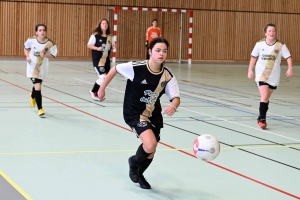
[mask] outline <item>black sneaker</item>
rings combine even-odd
[[[141,188],[146,189],[151,189],[151,186],[147,181],[143,175],[139,177],[139,183]]]
[[[131,156],[131,158],[130,156],[128,160],[129,166],[129,176],[131,180],[135,183],[138,183],[139,181],[138,170],[138,166],[137,166],[132,163],[132,158],[135,156]]]

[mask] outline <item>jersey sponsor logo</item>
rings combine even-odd
[[[146,104],[151,104],[151,103],[156,101],[159,95],[159,93],[157,92],[153,92],[150,90],[145,90],[144,93],[145,96],[140,98],[140,101],[143,102],[148,103]]]
[[[145,121],[141,121],[143,122],[139,122],[137,125],[137,127],[146,127],[148,123]]]
[[[262,58],[260,59],[265,60],[271,60],[275,61],[277,57],[274,55],[266,54],[262,54]]]
[[[141,83],[142,84],[147,84],[147,82],[145,78]]]

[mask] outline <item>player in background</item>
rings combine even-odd
[[[265,35],[266,37],[257,42],[252,52],[249,66],[248,71],[248,78],[251,79],[254,77],[253,73],[253,69],[256,62],[255,71],[255,81],[258,87],[260,93],[260,97],[259,116],[257,120],[259,127],[263,129],[267,127],[266,118],[266,114],[269,107],[269,100],[273,92],[279,84],[280,80],[280,73],[281,69],[280,65],[282,57],[286,59],[288,64],[288,69],[286,73],[287,78],[292,78],[292,62],[291,55],[286,45],[281,41],[277,39],[276,32],[276,28],[274,24],[267,24],[264,29]]]
[[[113,39],[111,34],[109,24],[107,19],[102,19],[93,30],[93,34],[90,37],[88,42],[87,47],[92,50],[92,58],[93,66],[98,76],[98,81],[97,79],[91,91],[90,92],[91,98],[99,102],[99,99],[97,95],[97,93],[101,85],[110,69],[110,55],[111,49],[115,47],[113,43]]]
[[[53,41],[46,37],[47,29],[46,25],[42,24],[37,24],[35,28],[36,36],[30,37],[27,39],[24,45],[24,53],[26,57],[27,64],[27,68],[26,73],[28,78],[29,77],[34,85],[31,92],[30,97],[30,103],[31,107],[35,107],[37,104],[38,111],[38,115],[41,116],[45,114],[44,108],[42,106],[42,95],[41,93],[42,83],[46,76],[48,72],[49,63],[48,59],[57,57],[57,47]]]
[[[146,54],[146,58],[148,61],[149,57],[148,48],[148,44],[150,44],[153,39],[158,37],[162,37],[162,32],[160,28],[158,26],[158,21],[157,19],[153,19],[152,22],[152,26],[147,29],[146,32],[146,39],[145,46],[147,50]]]
[[[142,143],[138,148],[135,155],[129,157],[129,178],[135,183],[139,183],[141,188],[150,190],[151,186],[144,177],[144,173],[153,160],[157,145],[160,140],[160,131],[163,127],[162,106],[161,108],[160,97],[165,93],[172,104],[165,107],[163,114],[171,116],[175,113],[180,103],[180,95],[177,81],[173,73],[165,66],[164,62],[167,56],[169,45],[168,41],[159,37],[152,40],[149,46],[149,51],[150,59],[142,61],[119,64],[111,69],[106,78],[99,89],[98,96],[101,101],[105,100],[105,89],[110,82],[115,76],[118,73],[124,77],[127,81],[124,98],[123,107],[123,116],[125,121],[131,128],[136,135],[141,139]]]

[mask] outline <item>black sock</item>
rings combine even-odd
[[[35,88],[34,85],[32,89],[31,98],[33,98],[34,100],[35,96]]]
[[[92,92],[97,93],[100,87],[100,85],[98,85],[95,81],[94,88],[93,86]]]
[[[260,102],[259,113],[260,111],[260,118],[261,120],[265,120],[266,119],[266,115],[268,108],[268,103],[264,102]]]
[[[40,89],[39,91],[35,90],[35,100],[39,111],[42,107],[42,97]]]
[[[150,165],[153,160],[153,158],[151,159],[146,159],[140,164],[138,174],[139,172],[139,176],[142,176],[144,172]]]
[[[146,151],[143,149],[143,144],[141,144],[138,148],[135,156],[136,164],[140,165],[145,159],[147,159],[151,153],[144,152]]]

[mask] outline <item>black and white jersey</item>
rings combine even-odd
[[[112,37],[113,36],[109,35],[106,37],[104,37],[98,34],[99,33],[95,33],[91,35],[89,41],[88,40],[88,45],[93,45],[97,47],[103,47],[103,51],[92,50],[92,56],[93,66],[96,67],[104,66],[109,67],[110,65],[110,60],[109,56],[111,51],[112,45]]]
[[[131,127],[137,124],[142,121],[147,121],[152,123],[155,127],[159,128],[163,127],[162,110],[159,98],[165,93],[168,97],[171,102],[175,97],[180,97],[179,89],[177,81],[173,73],[166,67],[162,65],[161,71],[156,73],[151,70],[148,65],[146,61],[141,61],[137,62],[133,61],[128,63],[118,64],[116,67],[117,72],[123,76],[127,81],[127,82],[124,100],[123,111],[125,122]]]

